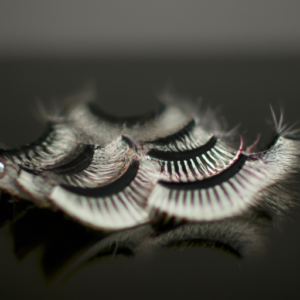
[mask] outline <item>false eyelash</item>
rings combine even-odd
[[[74,149],[70,150],[69,154],[61,160],[55,164],[41,170],[40,169],[36,170],[37,169],[28,168],[28,164],[20,165],[20,169],[32,174],[38,175],[46,171],[50,171],[58,175],[62,174],[67,175],[75,174],[80,172],[85,169],[89,165],[92,160],[94,153],[94,145],[78,144]]]
[[[241,143],[238,151],[227,145],[221,140],[207,134],[203,133],[202,129],[195,127],[195,120],[192,120],[178,132],[170,136],[152,142],[151,148],[147,154],[152,161],[156,161],[159,165],[164,180],[180,182],[201,180],[215,175],[224,170],[234,163],[239,157],[242,151],[243,144],[243,140],[241,136]]]
[[[83,136],[89,136],[89,143],[97,144],[101,146],[105,146],[122,134],[128,135],[134,140],[140,142],[150,140],[154,140],[160,137],[169,135],[175,132],[191,119],[191,114],[188,109],[183,106],[176,103],[169,105],[160,104],[161,108],[156,113],[151,113],[147,116],[135,117],[133,119],[129,118],[116,118],[100,111],[94,103],[80,103],[70,109],[65,118],[72,124],[74,131],[81,135],[82,139],[82,142],[86,142]],[[133,124],[133,121],[137,121],[138,123]],[[101,118],[104,114],[104,119]]]
[[[7,161],[23,166],[30,170],[41,171],[57,164],[67,156],[69,155],[75,144],[76,138],[71,128],[67,127],[65,122],[50,122],[46,133],[39,138],[36,142],[13,149],[0,149],[0,156]]]
[[[81,145],[81,152],[75,151],[76,156],[68,157],[65,158],[65,164],[62,163],[43,172],[33,172],[22,167],[19,175],[16,180],[17,184],[28,193],[33,200],[38,201],[39,205],[49,204],[47,198],[54,186],[62,184],[86,188],[92,188],[107,184],[121,177],[128,167],[136,152],[135,146],[128,137],[124,136],[103,148],[90,145]]]
[[[31,189],[30,185],[24,189],[18,184],[17,180],[22,173],[22,169],[34,174],[41,172],[50,168],[54,168],[70,157],[73,157],[74,153],[80,150],[76,143],[76,137],[72,129],[66,126],[66,122],[48,122],[48,129],[45,134],[40,137],[36,142],[13,149],[1,149],[0,154],[1,162],[4,167],[3,173],[3,177],[0,181],[0,187],[14,195],[21,197],[28,200],[32,200],[32,196],[27,191]],[[43,193],[39,193],[42,199],[37,199],[37,203],[44,203],[45,198]],[[44,187],[40,187],[41,190]]]
[[[194,150],[188,150],[174,155],[172,153],[165,156],[160,154],[156,156],[152,155],[153,160],[155,160],[159,163],[161,172],[164,180],[185,182],[186,181],[192,181],[201,180],[215,175],[221,172],[233,164],[237,160],[241,153],[243,144],[242,139],[240,147],[237,151],[227,145],[221,141],[214,138],[214,137],[209,140],[207,144]],[[208,147],[210,150],[205,151]]]
[[[159,181],[148,201],[148,205],[159,213],[165,213],[168,215],[185,219],[189,221],[210,221],[233,216],[241,213],[246,210],[249,206],[254,205],[258,194],[260,192],[276,181],[277,165],[273,165],[271,160],[267,160],[268,152],[266,152],[266,157],[249,156],[242,154],[234,164],[219,174],[201,181],[180,183]]]
[[[67,157],[62,161],[58,164],[51,168],[48,168],[47,171],[50,171],[58,175],[70,176],[84,171],[85,169],[89,167],[93,160],[93,158],[95,154],[95,146],[91,145],[90,145],[81,144],[77,146],[75,151],[76,155],[73,159],[73,157]]]
[[[160,116],[166,109],[166,105],[165,104],[160,102],[158,108],[153,111],[140,116],[126,117],[118,117],[114,115],[111,115],[105,112],[94,102],[89,102],[87,106],[90,112],[98,118],[109,123],[120,126],[127,125],[125,126],[130,127],[139,125],[143,125],[148,122],[154,120]]]
[[[146,208],[146,203],[155,183],[155,172],[152,167],[146,161],[144,162],[133,160],[123,176],[111,183],[102,187],[94,188],[84,188],[61,185],[54,188],[50,194],[49,199],[53,205],[79,221],[96,228],[102,228],[112,230],[122,229],[142,224],[149,222],[149,214]]]
[[[128,167],[132,158],[135,154],[136,149],[130,139],[125,136],[122,136],[121,140],[119,139],[115,142],[113,142],[105,147],[94,149],[91,157],[86,159],[85,168],[84,165],[84,157],[79,157],[77,158],[69,164],[60,167],[53,172],[57,173],[58,170],[62,178],[61,183],[62,183],[74,186],[85,187],[95,187],[107,184],[121,177]],[[82,165],[80,170],[77,169],[78,164]],[[74,170],[70,173],[70,168]]]

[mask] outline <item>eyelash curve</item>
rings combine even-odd
[[[195,121],[193,120],[176,133],[168,137],[154,141],[159,143],[150,149],[147,154],[151,160],[158,163],[160,167],[160,171],[164,180],[179,182],[194,181],[201,180],[215,175],[232,165],[239,157],[242,152],[243,144],[243,140],[241,136],[241,145],[237,151],[230,147],[220,139],[215,137],[204,134],[206,142],[203,142],[203,136],[197,137],[194,132],[195,126]]]

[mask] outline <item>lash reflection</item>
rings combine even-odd
[[[116,258],[120,255],[128,257],[145,254],[151,251],[174,248],[180,250],[190,247],[196,247],[220,250],[226,255],[230,254],[239,259],[248,257],[259,253],[264,245],[265,237],[272,224],[271,220],[259,211],[254,210],[241,217],[207,224],[171,223],[167,224],[171,221],[164,220],[154,226],[147,225],[111,234],[86,228],[71,220],[66,220],[62,214],[36,208],[31,208],[23,215],[10,221],[9,228],[14,241],[14,252],[19,261],[37,249],[43,249],[40,263],[46,279],[57,283],[71,276],[78,268],[91,263],[99,263],[104,259]]]

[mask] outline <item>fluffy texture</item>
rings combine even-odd
[[[40,206],[62,211],[72,218],[90,227],[107,230],[117,230],[130,228],[146,223],[156,223],[161,217],[177,219],[181,222],[212,222],[240,216],[253,208],[265,210],[272,215],[278,215],[296,203],[299,192],[292,184],[299,176],[300,141],[295,137],[296,131],[284,127],[282,116],[278,121],[274,118],[277,131],[276,139],[268,149],[259,153],[251,153],[252,146],[243,151],[243,138],[238,135],[235,130],[228,132],[221,131],[222,125],[209,113],[204,114],[189,102],[182,102],[166,97],[161,102],[157,110],[144,115],[127,118],[120,118],[107,114],[86,96],[73,97],[73,101],[60,112],[49,118],[49,127],[47,133],[34,143],[15,149],[0,149],[0,187],[6,192],[31,201]]]
[[[181,102],[165,96],[156,111],[140,116],[121,118],[109,115],[98,107],[88,93],[71,98],[67,107],[47,118],[48,130],[37,142],[14,149],[0,148],[0,189],[0,226],[11,223],[10,228],[14,238],[16,256],[21,258],[40,244],[44,244],[43,265],[45,274],[50,278],[68,265],[61,278],[65,278],[71,271],[94,258],[120,254],[131,255],[140,255],[164,248],[207,247],[221,250],[241,258],[262,250],[268,231],[273,224],[277,225],[288,211],[298,204],[300,193],[300,139],[296,130],[283,124],[283,115],[277,120],[272,108],[276,131],[275,138],[266,150],[254,153],[255,143],[244,151],[242,138],[236,130],[226,131],[211,111],[203,112],[189,102]],[[20,236],[34,236],[39,241],[23,240]],[[53,245],[57,245],[58,252],[53,251]]]

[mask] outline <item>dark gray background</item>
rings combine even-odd
[[[77,91],[89,80],[94,80],[98,93],[98,101],[107,111],[122,115],[147,111],[155,105],[156,95],[166,87],[172,85],[175,92],[183,97],[194,99],[202,96],[204,105],[221,108],[222,115],[226,118],[230,128],[241,122],[240,131],[250,143],[262,132],[262,147],[271,135],[272,126],[265,121],[271,120],[269,103],[279,110],[280,105],[285,108],[285,119],[290,124],[299,120],[300,36],[299,1],[293,1],[64,1],[2,1],[0,7],[0,141],[10,146],[16,146],[35,140],[43,130],[32,109],[37,98],[48,103]],[[216,299],[299,299],[300,235],[300,222],[299,211],[294,211],[282,227],[271,232],[266,254],[259,258],[251,258],[243,262],[218,251],[198,248],[187,249],[182,252],[173,250],[156,253],[144,259],[119,258],[87,266],[72,277],[61,290],[51,294],[40,272],[38,262],[39,252],[34,253],[20,263],[16,262],[12,252],[12,241],[5,229],[0,231],[0,299],[62,299],[68,297],[75,299],[113,299],[117,298],[134,299],[193,298]]]
[[[36,96],[47,102],[78,90],[88,78],[93,78],[98,89],[98,103],[108,111],[120,115],[134,114],[148,110],[155,105],[156,96],[169,82],[173,82],[174,89],[179,94],[192,99],[202,96],[204,105],[215,107],[222,106],[222,115],[227,119],[230,127],[241,123],[240,130],[249,142],[256,138],[257,133],[262,132],[262,141],[267,141],[272,132],[272,125],[265,122],[271,119],[269,104],[273,104],[275,109],[279,110],[279,103],[285,107],[286,122],[291,124],[299,119],[299,97],[300,59],[243,59],[235,60],[190,58],[173,60],[148,58],[141,60],[60,60],[6,61],[0,62],[1,77],[0,92],[1,105],[0,132],[0,140],[11,146],[23,144],[36,139],[43,129],[32,110]],[[149,255],[147,259],[135,259],[119,258],[94,264],[87,266],[68,281],[64,287],[55,294],[51,294],[39,270],[38,263],[39,251],[32,254],[21,263],[17,263],[12,253],[12,240],[2,229],[0,236],[1,249],[0,254],[0,295],[5,295],[4,299],[47,299],[69,297],[76,299],[108,299],[122,298],[129,299],[197,298],[214,299],[218,298],[229,299],[295,299],[299,298],[298,273],[300,262],[300,221],[299,212],[295,211],[292,217],[288,216],[286,224],[270,234],[271,239],[264,256],[240,262],[235,258],[215,250],[197,248],[180,251],[171,250]]]
[[[255,0],[249,1],[229,0],[225,1],[219,0],[154,0],[150,1],[144,0],[85,0],[55,0],[49,1],[29,0],[25,1],[19,0],[2,0],[0,4],[0,54],[10,56],[87,56],[111,55],[115,56],[158,55],[209,55],[266,54],[298,54],[300,47],[300,22],[299,18],[300,2],[296,0]]]

